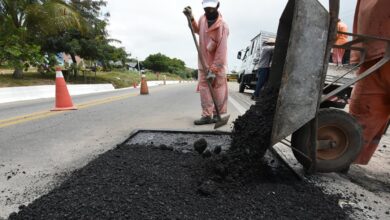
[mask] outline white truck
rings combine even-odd
[[[249,46],[239,51],[237,57],[238,59],[242,60],[242,64],[240,68],[237,72],[238,72],[238,76],[237,81],[240,84],[239,89],[239,93],[243,93],[245,89],[255,89],[257,80],[257,75],[254,69],[256,63],[261,53],[262,47],[264,42],[271,38],[276,38],[276,34],[264,31],[261,31],[258,35],[253,38]]]

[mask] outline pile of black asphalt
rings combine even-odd
[[[26,206],[21,206],[18,212],[10,214],[9,219],[155,219],[347,219],[348,215],[338,205],[340,196],[324,194],[320,188],[301,180],[268,150],[271,122],[268,116],[273,114],[272,106],[267,107],[259,102],[235,122],[231,148],[223,151],[219,146],[208,146],[206,139],[200,139],[194,143],[194,149],[185,153],[170,146],[163,145],[157,146],[141,144],[121,144],[101,155],[84,167],[72,173],[60,186]],[[270,93],[265,102],[274,102],[274,93]],[[250,131],[247,135],[243,130]]]
[[[231,135],[232,139],[232,144],[231,151],[239,151],[246,154],[251,155],[257,158],[261,158],[263,156],[270,145],[272,128],[274,116],[277,100],[278,91],[272,88],[266,87],[261,93],[255,104],[251,106],[249,110],[244,114],[240,116],[234,121],[234,125],[233,130]]]
[[[140,145],[121,145],[103,154],[81,169],[74,172],[57,188],[26,206],[21,206],[19,212],[10,214],[9,219],[165,219],[342,219],[346,219],[347,215],[338,205],[339,197],[325,194],[319,188],[300,180],[287,168],[268,152],[263,159],[251,164],[240,162],[240,158],[223,152],[216,155],[213,151],[209,157],[200,156],[195,151],[191,153],[183,153],[170,148]],[[226,166],[226,160],[230,165]]]

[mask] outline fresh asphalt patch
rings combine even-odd
[[[270,153],[266,153],[264,158],[255,162],[250,170],[246,171],[245,162],[239,161],[243,158],[232,156],[227,145],[231,141],[229,135],[181,134],[160,132],[162,133],[149,133],[144,137],[138,137],[139,143],[134,141],[140,134],[113,149],[106,152],[82,168],[72,173],[60,186],[26,206],[21,206],[19,212],[10,214],[9,219],[134,219],[347,219],[347,214],[338,204],[340,197],[324,194],[320,188],[299,179],[282,163]],[[204,137],[211,155],[205,158],[193,149],[193,143],[200,137]],[[233,169],[225,164],[224,161],[234,162],[242,167]]]

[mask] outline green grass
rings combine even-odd
[[[96,81],[108,83],[112,83],[115,88],[120,88],[129,87],[133,86],[134,82],[136,83],[140,83],[141,79],[140,80],[140,75],[136,72],[130,72],[128,71],[124,72],[118,71],[114,71],[112,72],[102,73],[98,73],[96,79],[97,77]],[[156,74],[152,73],[146,73],[146,78],[148,81],[157,80],[157,78]],[[167,73],[169,74],[165,74],[167,80],[177,80],[181,79],[179,76],[171,74]],[[160,74],[159,80],[162,80],[162,74]]]
[[[16,79],[12,78],[12,74],[1,74],[0,77],[0,87],[10,87],[23,86],[44,85],[53,85],[55,82],[55,74],[46,75],[44,76],[40,74],[36,73],[29,72],[25,73],[23,79]]]
[[[110,72],[97,72],[96,78],[95,80],[94,73],[90,72],[84,77],[81,72],[77,79],[69,79],[66,83],[73,84],[90,84],[111,83],[116,88],[122,88],[129,87],[133,86],[134,82],[139,83],[141,79],[139,73],[132,71],[112,71]],[[42,75],[38,73],[34,72],[28,72],[24,74],[23,79],[13,79],[11,74],[4,74],[0,75],[0,87],[30,86],[37,85],[51,85],[55,84],[55,74]],[[180,80],[181,78],[177,75],[166,73],[166,80]],[[148,81],[157,80],[156,74],[150,72],[145,74]],[[160,74],[159,80],[163,80],[163,74]]]

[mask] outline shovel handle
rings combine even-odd
[[[205,62],[202,55],[201,56],[199,45],[197,40],[195,34],[190,17],[186,15],[187,21],[188,19],[188,24],[191,31],[194,42],[198,53],[198,56],[203,68],[206,68]],[[216,98],[211,83],[208,79],[206,79],[211,96],[214,104],[218,119],[219,120],[221,119],[220,112],[218,106],[216,102]]]
[[[202,65],[203,68],[206,68],[205,61],[204,61],[202,56],[201,55],[199,45],[197,40],[195,34],[192,24],[191,19],[190,17],[186,15],[187,21],[188,21],[188,25],[191,31],[194,42],[198,53],[198,56]]]

